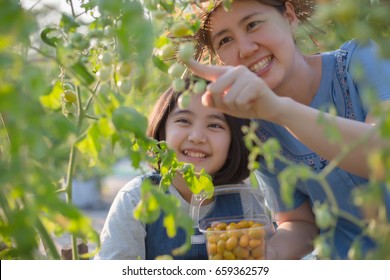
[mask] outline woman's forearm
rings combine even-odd
[[[369,153],[386,145],[385,141],[380,138],[373,124],[365,123],[339,117],[331,116],[330,114],[322,112],[294,101],[289,98],[281,98],[283,104],[278,114],[273,121],[286,128],[299,140],[318,154],[329,160],[336,158],[344,149],[351,149],[340,162],[338,166],[352,173],[364,177],[368,177],[369,171],[367,158]],[[335,127],[339,133],[340,139],[335,141],[330,140],[326,133],[326,126],[318,124],[321,116],[324,122]],[[357,141],[362,140],[364,136],[366,138],[357,145]]]
[[[305,222],[297,221],[290,222],[286,222],[279,226],[276,232],[267,242],[267,247],[266,258],[268,259],[281,260],[296,259],[300,259],[308,254],[313,251],[313,239],[317,236],[318,232],[317,228],[314,224]]]

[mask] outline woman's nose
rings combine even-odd
[[[251,56],[259,49],[259,45],[253,40],[252,40],[250,36],[246,35],[244,35],[237,39],[238,40],[239,54],[238,54],[240,58],[246,58]]]

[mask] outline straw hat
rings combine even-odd
[[[197,4],[192,4],[192,8],[202,21],[201,27],[199,31],[196,35],[196,39],[198,42],[196,57],[199,59],[204,56],[207,43],[206,44],[207,38],[206,34],[209,29],[207,22],[209,17],[212,12],[223,4],[224,0],[198,0]],[[310,18],[313,14],[315,9],[316,4],[316,0],[265,0],[264,3],[267,4],[267,3],[276,7],[283,7],[286,2],[291,2],[294,7],[297,17],[301,24],[306,25],[310,29],[316,33],[324,33],[320,29],[310,22]],[[311,38],[315,44],[315,38]]]
[[[267,2],[276,6],[279,5],[283,5],[287,2],[291,2],[293,5],[298,18],[300,21],[305,22],[313,14],[316,4],[316,0],[269,0],[264,2],[267,3]],[[212,11],[216,8],[220,6],[225,0],[198,0],[196,4],[192,4],[194,11],[199,14],[203,14]]]

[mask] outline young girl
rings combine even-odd
[[[203,169],[212,176],[214,185],[218,185],[240,183],[249,176],[248,166],[248,151],[244,145],[241,126],[248,125],[248,121],[225,115],[212,108],[204,107],[201,103],[201,95],[193,95],[187,108],[182,109],[178,108],[178,99],[181,93],[175,92],[170,87],[159,99],[150,117],[148,132],[149,136],[159,141],[165,140],[168,146],[175,151],[178,160],[184,162],[193,164],[196,172]],[[161,255],[171,254],[171,251],[184,243],[185,239],[184,231],[179,229],[175,238],[168,238],[163,222],[163,213],[156,222],[149,224],[144,224],[133,218],[133,211],[140,199],[140,187],[143,180],[149,178],[157,185],[161,178],[157,170],[146,175],[138,177],[129,182],[118,194],[112,205],[101,234],[102,247],[94,259],[153,259]],[[245,210],[241,205],[240,197],[233,195],[228,195],[207,205],[201,207],[201,217],[218,217],[242,214]],[[180,200],[183,211],[189,213],[192,194],[181,175],[177,174],[168,192]],[[207,259],[206,247],[202,238],[194,236],[191,250],[184,255],[175,257],[177,259]]]
[[[368,140],[350,151],[339,163],[326,178],[335,198],[336,206],[347,215],[331,214],[337,222],[334,234],[324,234],[323,238],[333,250],[329,258],[346,259],[354,241],[359,243],[364,256],[376,245],[348,216],[363,221],[361,210],[354,204],[351,193],[368,182],[369,168],[367,158],[371,152],[381,148],[388,147],[389,143],[380,138],[375,128],[378,121],[373,115],[364,95],[367,89],[373,89],[376,94],[377,102],[384,106],[390,104],[390,61],[379,58],[377,46],[372,42],[364,46],[353,40],[344,44],[339,50],[313,55],[303,55],[295,44],[294,34],[299,22],[306,18],[301,7],[314,7],[313,1],[261,0],[235,0],[228,12],[222,6],[222,1],[216,1],[215,7],[205,13],[203,25],[198,35],[198,42],[224,66],[206,66],[192,60],[188,64],[195,74],[212,81],[202,99],[204,105],[238,117],[257,119],[259,124],[258,137],[264,142],[271,138],[276,138],[282,146],[281,155],[298,164],[305,164],[315,172],[321,172],[345,147],[352,146],[355,141],[366,135]],[[277,232],[268,243],[267,257],[273,259],[302,258],[311,248],[313,239],[317,233],[312,207],[314,203],[330,203],[321,185],[314,181],[300,182],[294,191],[294,204],[292,208],[285,205],[281,199],[280,188],[277,176],[287,165],[277,160],[274,171],[268,169],[262,158],[259,176],[264,184],[273,188],[279,201],[279,226]],[[343,143],[338,144],[328,140],[324,126],[318,123],[320,115],[337,127]],[[383,202],[389,218],[390,198],[388,188],[383,188]],[[333,117],[321,111],[332,107],[336,108],[337,116]],[[354,71],[358,66],[363,72],[362,78],[357,78]]]

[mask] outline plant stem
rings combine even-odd
[[[74,170],[76,159],[76,145],[79,140],[79,136],[71,147],[69,158],[67,173],[66,185],[67,203],[72,203],[72,194],[73,178]],[[79,135],[84,117],[85,117],[85,113],[82,107],[81,100],[80,91],[81,90],[77,89],[78,114],[77,135]],[[71,235],[72,251],[72,259],[76,260],[80,257],[78,257],[77,236],[74,234]]]
[[[72,200],[72,196],[73,176],[73,172],[76,158],[75,145],[74,143],[71,147],[69,158],[67,174],[66,185],[66,202],[71,204]],[[79,258],[78,257],[77,246],[77,242],[76,238],[73,233],[71,236],[72,250],[72,257],[74,260]]]
[[[40,219],[38,217],[36,224],[37,229],[42,240],[43,244],[43,245],[45,248],[46,253],[49,254],[49,253],[52,255],[53,259],[60,260],[61,258],[53,241],[51,237],[44,226],[43,225]]]

